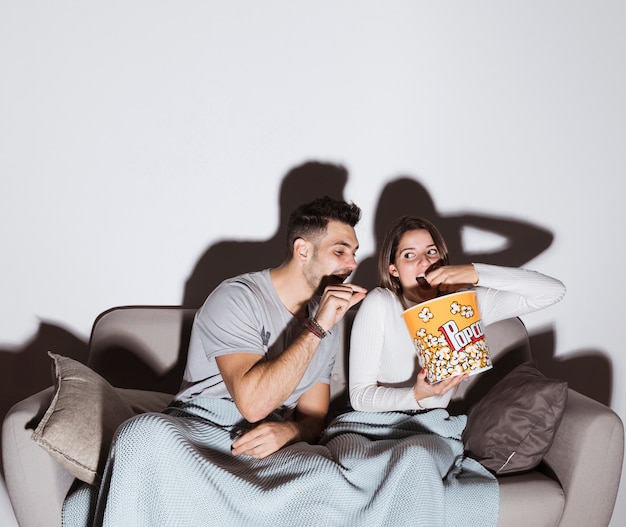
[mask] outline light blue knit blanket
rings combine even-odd
[[[262,460],[230,455],[230,446],[235,436],[251,427],[241,416],[232,402],[226,400],[198,399],[193,402],[169,408],[163,413],[143,414],[124,423],[119,429],[111,451],[100,489],[84,486],[65,500],[63,526],[165,527],[226,526],[249,527],[408,526],[487,527],[496,525],[499,505],[498,483],[490,473],[474,460],[464,457],[461,436],[466,416],[451,416],[444,410],[432,410],[421,414],[352,412],[341,415],[331,422],[317,446],[297,442]]]

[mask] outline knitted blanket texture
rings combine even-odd
[[[197,399],[167,409],[162,413],[143,414],[127,421],[120,427],[112,446],[100,488],[84,485],[68,495],[63,510],[63,527],[111,526],[120,527],[203,527],[211,525],[247,527],[372,526],[487,527],[496,525],[499,505],[498,483],[494,476],[474,460],[464,457],[461,438],[466,416],[451,416],[443,409],[416,414],[351,412],[340,415],[331,422],[317,446],[302,442],[291,445],[264,459],[230,455],[230,447],[235,437],[254,426],[244,421],[232,401],[217,399]]]

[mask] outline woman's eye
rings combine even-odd
[[[411,259],[415,257],[415,253],[407,252],[408,253],[404,253],[404,258],[407,259]]]
[[[430,256],[438,254],[438,250],[435,248],[433,248],[428,250],[427,254]]]

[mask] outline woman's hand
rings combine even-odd
[[[425,278],[431,287],[443,292],[453,292],[464,287],[474,286],[478,283],[479,277],[477,272],[472,264],[466,264],[462,265],[451,265],[438,267],[426,274]]]
[[[413,390],[415,399],[419,402],[421,400],[432,396],[441,395],[458,386],[469,374],[465,374],[456,376],[446,379],[435,384],[430,384],[426,378],[426,371],[424,368],[418,375]]]

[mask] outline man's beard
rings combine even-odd
[[[331,274],[325,275],[321,277],[317,274],[316,269],[319,263],[318,252],[316,248],[310,266],[305,272],[309,285],[315,290],[315,294],[319,296],[323,294],[325,288],[330,285],[338,285],[344,283],[347,278],[351,275],[352,271],[351,269],[338,269]]]

